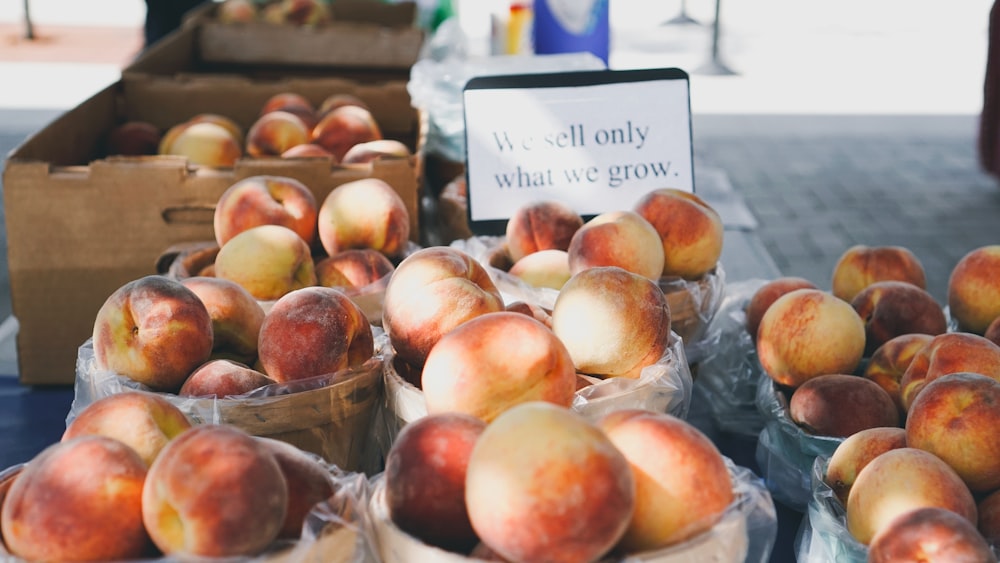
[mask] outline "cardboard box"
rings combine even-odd
[[[201,11],[186,19],[186,25],[195,27],[201,59],[208,63],[255,65],[281,65],[286,67],[365,68],[401,69],[407,71],[416,62],[425,37],[424,31],[416,26],[417,7],[413,1],[393,4],[369,0],[337,0],[330,3],[332,21],[323,25],[307,26],[268,23],[263,21],[244,23],[223,23],[216,18],[217,4],[210,9]]]
[[[417,241],[423,121],[410,105],[404,82],[361,84],[346,80],[322,78],[259,82],[245,77],[221,76],[189,81],[153,80],[147,83],[118,81],[102,90],[33,135],[8,155],[3,177],[12,306],[20,325],[17,341],[20,381],[25,384],[72,384],[78,347],[91,335],[96,312],[111,293],[126,282],[156,272],[156,259],[170,245],[213,239],[213,208],[222,192],[239,179],[260,173],[293,176],[312,188],[319,202],[337,185],[372,175],[393,184],[411,210],[413,239]],[[268,95],[284,90],[299,91],[315,100],[334,92],[351,92],[369,103],[386,136],[404,141],[417,153],[410,158],[349,167],[333,166],[320,160],[243,159],[232,169],[191,168],[183,157],[105,157],[100,150],[110,128],[126,119],[145,119],[163,128],[202,112],[223,113],[247,127]]]

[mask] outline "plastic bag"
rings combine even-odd
[[[829,461],[829,456],[817,456],[810,471],[811,494],[807,504],[807,509],[795,539],[795,551],[798,562],[825,563],[831,561],[847,563],[866,563],[868,548],[859,542],[851,535],[846,526],[846,509],[829,486],[825,483],[824,478]]]
[[[725,432],[756,438],[764,427],[765,418],[757,407],[756,396],[760,380],[767,377],[757,358],[756,346],[746,327],[746,306],[756,291],[768,281],[761,279],[753,279],[726,284],[722,301],[706,332],[716,336],[713,349],[699,365],[695,386],[705,399],[708,413],[716,427]]]
[[[382,394],[382,365],[385,359],[376,352],[370,360],[358,368],[286,383],[277,383],[265,386],[243,395],[224,397],[182,397],[172,393],[159,393],[183,411],[193,423],[232,424],[253,435],[270,437],[284,441],[314,454],[346,470],[358,470],[373,473],[380,470],[381,460],[370,436]],[[88,339],[78,350],[74,396],[67,418],[67,425],[86,407],[101,398],[129,390],[153,391],[146,386],[123,375],[97,368],[92,340]],[[383,331],[373,326],[375,337]]]
[[[776,386],[770,377],[760,378],[757,396],[757,405],[765,420],[765,425],[759,435],[755,456],[763,478],[774,499],[799,512],[804,512],[812,493],[811,473],[814,461],[819,456],[830,456],[845,438],[812,435],[806,432],[791,420],[788,414],[788,398]]]
[[[737,465],[727,458],[726,463],[730,473],[736,498],[712,529],[683,543],[663,549],[617,557],[601,559],[605,563],[670,563],[715,561],[722,563],[762,563],[768,561],[777,532],[777,519],[774,505],[770,495],[760,479],[748,469]],[[437,563],[483,561],[428,545],[402,531],[391,522],[385,502],[385,487],[384,474],[372,478],[372,494],[370,498],[370,515],[380,556],[385,563],[401,563],[413,561]]]

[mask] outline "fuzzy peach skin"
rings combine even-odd
[[[243,151],[236,138],[223,126],[209,122],[186,123],[166,144],[161,141],[161,146],[167,145],[166,154],[187,157],[191,164],[213,167],[232,167],[239,158],[243,156]]]
[[[379,251],[369,248],[345,250],[321,259],[316,264],[315,268],[319,285],[330,287],[342,287],[358,289],[368,286],[381,280],[392,274],[395,268],[391,260]]]
[[[318,217],[318,228],[319,238],[325,251],[332,256],[344,250],[355,248],[370,248],[381,252],[391,258],[400,257],[406,248],[410,232],[410,217],[404,201],[388,183],[378,178],[364,178],[339,185],[330,192],[320,206]]]
[[[917,448],[906,447],[889,450],[871,460],[859,473],[849,493],[846,514],[846,522],[849,533],[862,544],[868,545],[874,537],[891,523],[893,519],[909,511],[925,507],[937,506],[951,510],[975,525],[977,518],[977,511],[975,499],[958,474],[945,462],[933,454]]]
[[[488,423],[514,405],[530,401],[546,401],[566,407],[571,407],[576,389],[576,372],[572,358],[561,340],[544,324],[526,315],[513,312],[501,311],[480,315],[463,323],[444,335],[430,350],[422,371],[421,383],[428,413],[458,412],[478,417]]]
[[[609,211],[596,216],[582,225],[574,234],[567,249],[570,271],[573,275],[589,268],[604,266],[616,266],[655,281],[659,279],[663,270],[664,258],[658,233],[648,221],[636,212],[630,211]]]
[[[782,276],[767,282],[756,290],[748,302],[745,310],[747,331],[755,343],[761,319],[764,313],[777,298],[793,290],[806,288],[813,289],[819,289],[812,281],[801,277],[793,276]]]
[[[965,332],[951,332],[935,336],[917,352],[900,379],[900,400],[905,410],[909,411],[912,404],[925,386],[937,378],[951,373],[962,372],[972,372],[986,375],[1000,381],[1000,346],[982,336]]]
[[[947,319],[942,308],[929,292],[908,282],[888,280],[874,282],[863,289],[852,299],[851,304],[865,323],[866,335],[866,355],[869,355],[885,342],[896,336],[913,333],[920,333],[932,335],[942,334],[947,331]]]
[[[249,128],[246,135],[246,154],[253,157],[279,156],[292,147],[310,142],[309,128],[301,118],[290,112],[277,110],[260,115]]]
[[[1000,487],[1000,438],[996,431],[1000,422],[1000,381],[976,373],[960,372],[942,376],[928,383],[910,406],[905,424],[907,445],[926,450],[941,458],[958,473],[974,493],[987,493]]]
[[[856,245],[847,249],[839,258],[834,266],[831,278],[831,292],[836,296],[850,303],[858,293],[866,287],[878,281],[901,281],[908,282],[922,289],[926,289],[926,278],[924,268],[915,254],[904,246],[876,246]]]
[[[559,250],[566,251],[574,234],[584,223],[582,216],[566,204],[556,200],[539,200],[519,206],[509,219],[505,228],[505,238],[510,259],[515,262],[530,254],[545,250]]]
[[[559,291],[572,275],[570,270],[568,253],[564,250],[554,249],[547,249],[534,252],[523,257],[513,264],[508,271],[508,273],[533,287],[554,289]]]
[[[83,408],[75,418],[68,423],[60,441],[67,441],[84,435],[101,435],[116,439],[135,450],[147,466],[151,464],[165,445],[175,437],[193,425],[181,409],[161,395],[143,391],[123,391],[99,399]]]
[[[927,334],[913,333],[894,337],[884,343],[873,352],[864,368],[862,375],[876,383],[890,394],[902,417],[906,416],[901,396],[901,380],[903,375],[913,359],[922,348],[934,338]]]
[[[261,329],[258,349],[260,362],[268,376],[280,383],[333,373],[360,366],[374,356],[374,339],[369,322],[363,311],[340,290],[318,286],[299,289],[287,294],[278,300],[266,315]]]
[[[951,511],[940,507],[925,507],[903,514],[888,524],[869,544],[868,561],[872,563],[895,563],[903,561],[936,561],[958,563],[996,563],[997,559],[990,546],[973,523]]]
[[[266,437],[256,437],[260,444],[273,455],[285,479],[288,489],[288,500],[285,519],[278,535],[279,539],[298,539],[302,536],[303,526],[308,514],[316,505],[332,496],[336,491],[332,472],[320,458],[286,442]]]
[[[317,281],[314,264],[309,246],[301,237],[289,228],[278,225],[261,225],[246,230],[236,235],[220,248],[215,261],[215,276],[238,283],[258,300],[265,301],[275,300],[294,290],[316,285]]]
[[[320,117],[324,116],[335,109],[345,105],[352,105],[361,107],[370,110],[367,104],[360,98],[352,94],[340,92],[332,94],[323,99],[317,110]]]
[[[283,158],[323,158],[328,160],[333,164],[337,163],[333,154],[324,148],[314,143],[305,143],[290,147],[279,155]]]
[[[216,240],[220,247],[237,234],[251,227],[267,224],[283,225],[296,232],[310,246],[317,237],[318,203],[312,191],[303,183],[295,178],[273,175],[255,175],[238,180],[223,192],[216,205],[213,217],[213,226]]]
[[[421,367],[431,349],[442,336],[462,323],[482,314],[504,310],[503,298],[484,267],[468,254],[452,247],[433,246],[421,249],[408,256],[397,266],[386,287],[383,305],[382,323],[397,357],[414,366]]]
[[[245,133],[242,127],[232,119],[223,115],[214,113],[198,113],[187,120],[170,127],[165,131],[158,146],[158,154],[172,154],[170,150],[174,141],[183,130],[188,126],[195,123],[211,123],[220,126],[231,134],[241,152],[245,137]]]
[[[874,382],[861,376],[842,374],[824,374],[809,379],[794,389],[789,402],[789,415],[796,424],[811,434],[836,437],[846,437],[866,428],[900,426],[900,414],[890,395]]]
[[[112,293],[98,311],[94,322],[93,341],[96,367],[123,375],[141,383],[156,391],[176,391],[195,368],[209,359],[214,342],[212,320],[207,309],[197,295],[178,281],[159,275],[150,275],[126,283]]]
[[[651,191],[642,197],[634,206],[634,210],[648,221],[659,234],[665,259],[662,276],[679,276],[691,280],[700,278],[715,268],[721,256],[724,236],[723,222],[716,210],[695,194],[674,188],[664,188]]]
[[[977,528],[989,543],[996,545],[1000,540],[1000,489],[980,497],[977,504],[978,517]]]
[[[255,438],[238,428],[230,425],[207,424],[195,426],[175,438],[162,451],[149,470],[142,488],[142,520],[153,541],[165,556],[181,558],[248,556],[258,554],[276,539],[285,520],[288,503],[288,487],[280,467],[273,454]]]
[[[627,529],[636,504],[636,486],[628,460],[601,430],[570,409],[545,402],[529,402],[512,407],[488,425],[473,448],[468,464],[466,479],[466,503],[473,528],[482,541],[506,561],[584,562],[597,560],[616,545]]]
[[[947,301],[951,316],[957,321],[959,330],[982,335],[993,320],[1000,316],[1000,284],[996,284],[1000,275],[1000,245],[989,245],[974,249],[961,258],[950,273],[947,290]]]
[[[467,467],[472,450],[486,426],[485,421],[470,415],[450,412],[428,415],[404,426],[394,441],[386,457],[384,477],[386,485],[385,493],[388,512],[393,523],[405,532],[432,546],[460,553],[469,552],[479,541],[470,522],[465,500]]]
[[[563,287],[555,301],[552,312],[552,331],[566,345],[577,371],[602,378],[615,376],[638,378],[643,368],[657,362],[668,347],[671,328],[671,316],[665,296],[656,283],[645,277],[617,267],[593,267],[575,274]]]
[[[833,491],[842,504],[846,506],[850,490],[860,471],[873,459],[884,452],[906,446],[906,430],[897,426],[865,428],[845,438],[836,448],[829,459],[823,480]]]
[[[279,92],[266,100],[261,108],[260,115],[275,111],[285,111],[293,114],[300,118],[309,130],[317,123],[318,119],[315,106],[304,96],[295,92]]]
[[[338,162],[342,162],[349,149],[357,144],[384,138],[379,125],[370,111],[366,107],[351,104],[338,107],[325,113],[311,130],[309,142],[321,145],[332,153]]]
[[[111,155],[124,155],[128,156],[143,155],[156,155],[162,138],[162,133],[157,126],[147,121],[130,120],[119,124],[109,131],[106,142],[106,154]]]
[[[396,158],[408,158],[412,154],[409,148],[403,142],[393,139],[378,139],[359,143],[352,146],[344,155],[341,164],[359,164],[368,163],[379,159]]]
[[[251,362],[256,355],[260,329],[265,313],[259,302],[242,286],[234,281],[212,276],[196,276],[182,279],[181,284],[194,292],[206,307],[212,321],[213,333],[213,355],[231,355]]]
[[[798,289],[785,294],[773,302],[763,315],[758,331],[756,346],[760,363],[768,375],[779,384],[795,387],[816,376],[837,373],[854,373],[865,352],[865,331],[864,322],[850,304],[828,292],[816,289]]]
[[[272,379],[264,374],[253,369],[246,364],[226,359],[213,359],[194,370],[181,387],[177,395],[183,397],[197,397],[214,396],[219,398],[244,395],[261,387],[275,383]]]
[[[146,464],[135,450],[115,439],[99,435],[86,435],[50,445],[28,462],[12,483],[5,497],[0,514],[0,528],[7,550],[26,561],[104,561],[138,559],[151,555],[151,544],[142,519],[142,494],[147,472]]]
[[[619,545],[625,553],[635,553],[657,549],[682,542],[711,529],[734,500],[733,485],[724,458],[710,439],[693,425],[684,420],[669,414],[629,408],[607,414],[598,421],[598,425],[629,462],[636,486],[635,507],[630,523]]]

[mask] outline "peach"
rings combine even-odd
[[[206,307],[195,293],[176,280],[158,275],[148,275],[126,283],[111,294],[100,308],[96,316],[92,338],[97,369],[109,370],[137,381],[156,391],[176,391],[194,369],[209,359],[214,343],[212,320]]]
[[[897,407],[902,417],[906,415],[901,396],[901,380],[903,375],[913,359],[922,348],[933,339],[932,335],[916,333],[899,335],[890,339],[877,348],[872,354],[862,373],[864,377],[872,380],[889,393]]]
[[[375,160],[393,158],[407,158],[411,155],[411,151],[405,144],[400,141],[392,139],[378,139],[374,140],[358,143],[350,147],[344,155],[340,164],[361,164],[371,162]]]
[[[163,396],[145,391],[126,391],[102,397],[87,405],[67,425],[60,441],[68,441],[84,435],[100,435],[115,439],[127,445],[137,452],[147,467],[151,464],[165,445],[176,436],[192,426],[191,422],[181,410]]]
[[[504,310],[515,313],[526,315],[540,322],[550,329],[552,328],[551,310],[548,309],[536,303],[530,303],[522,300],[518,300],[510,303],[505,306]]]
[[[428,413],[459,412],[478,417],[488,423],[514,405],[530,401],[546,401],[566,407],[571,407],[576,389],[576,373],[571,356],[559,338],[544,324],[526,315],[504,311],[498,311],[478,316],[461,324],[442,336],[430,350],[423,368],[421,382]]]
[[[411,254],[401,261],[392,275],[386,288],[383,306],[382,324],[397,356],[413,366],[422,366],[432,347],[443,335],[462,323],[482,314],[504,310],[504,303],[499,291],[483,266],[467,253],[451,247],[425,247]]]
[[[851,304],[865,323],[866,335],[866,353],[870,354],[884,343],[894,337],[911,333],[920,333],[934,336],[947,332],[947,319],[943,310],[929,292],[908,282],[887,280],[873,282],[856,294]]]
[[[910,447],[903,447],[887,451],[871,460],[859,473],[849,493],[846,511],[846,522],[849,533],[859,542],[866,545],[896,517],[915,509],[934,506],[951,510],[974,524],[977,520],[976,502],[972,494],[957,473],[944,461],[927,451]]]
[[[566,204],[556,200],[538,200],[520,206],[509,219],[505,228],[505,236],[508,252],[513,263],[528,255],[543,250],[567,250],[574,234],[584,223],[582,216]]]
[[[333,154],[319,145],[312,143],[305,143],[290,147],[279,155],[283,158],[324,158],[328,160],[333,164],[337,163]]]
[[[130,156],[158,154],[160,141],[162,140],[162,133],[158,127],[147,121],[130,120],[115,126],[108,134],[106,145],[106,154],[111,155],[125,155]]]
[[[384,477],[386,485],[385,494],[390,519],[403,531],[428,544],[454,552],[465,553],[479,542],[471,523],[465,501],[466,473],[472,450],[487,425],[481,419],[462,413],[430,414],[403,427],[386,455]]]
[[[238,180],[227,188],[219,198],[214,211],[213,226],[216,240],[220,247],[237,234],[251,227],[268,224],[282,225],[294,231],[308,244],[312,244],[317,234],[318,203],[312,191],[302,182],[292,177],[269,175],[255,175]]]
[[[142,491],[142,519],[151,538],[165,556],[182,558],[249,556],[260,553],[276,539],[285,520],[288,503],[288,487],[280,467],[273,454],[255,438],[235,426],[218,424],[196,425],[176,437],[165,447],[149,469]]]
[[[617,376],[638,378],[643,368],[656,363],[667,349],[671,331],[671,317],[666,298],[656,283],[645,277],[617,267],[593,267],[575,274],[563,287],[555,301],[552,312],[552,331],[566,345],[577,371],[603,378]]]
[[[935,379],[947,374],[959,372],[970,372],[979,373],[1000,380],[1000,346],[981,336],[964,332],[951,332],[935,336],[917,352],[900,379],[900,396],[903,407],[908,411],[914,400],[926,385]]]
[[[213,123],[222,127],[231,133],[233,137],[242,148],[245,138],[245,132],[242,126],[238,124],[235,120],[222,114],[206,112],[196,114],[186,121],[189,124],[205,122]]]
[[[285,111],[293,114],[299,117],[310,131],[318,120],[315,106],[303,95],[293,92],[280,92],[273,95],[266,100],[261,108],[260,115],[275,111]]]
[[[734,500],[733,484],[723,456],[709,438],[689,422],[669,414],[636,409],[614,411],[602,417],[597,424],[629,462],[635,483],[635,508],[629,525],[619,545],[626,554],[652,550],[679,543],[711,529]]]
[[[139,559],[150,555],[150,539],[145,530],[142,515],[142,494],[147,472],[146,464],[135,450],[118,440],[103,435],[89,435],[55,443],[44,449],[25,465],[8,489],[0,514],[0,529],[8,552],[28,561],[100,561]]]
[[[922,289],[926,289],[926,277],[922,264],[913,252],[903,246],[876,246],[854,245],[841,254],[834,266],[831,279],[831,290],[834,295],[850,303],[860,291],[874,282],[891,280],[908,282]]]
[[[244,395],[263,386],[274,384],[273,380],[264,374],[242,363],[226,359],[215,359],[207,362],[193,371],[176,394],[182,397],[200,397],[213,396],[219,398]]]
[[[1000,544],[1000,490],[997,490],[983,496],[978,500],[977,506],[978,518],[977,527],[979,531],[991,545],[996,545]]]
[[[616,266],[655,281],[661,277],[664,258],[658,233],[649,222],[637,213],[632,211],[609,211],[596,216],[582,225],[574,234],[567,249],[570,271],[575,274],[587,269],[600,266]]]
[[[841,374],[825,374],[808,379],[794,390],[789,401],[789,415],[794,422],[812,435],[846,437],[866,428],[900,426],[900,414],[890,395],[876,383],[860,376]]]
[[[409,240],[411,219],[405,203],[393,187],[381,179],[370,177],[344,183],[334,188],[324,199],[318,213],[318,234],[322,245],[328,255],[334,255],[341,251],[353,248],[373,248],[392,258],[401,256]]]
[[[894,563],[902,561],[939,561],[943,562],[996,563],[997,559],[990,546],[973,523],[953,512],[941,507],[924,507],[905,513],[890,522],[869,544],[868,559],[869,563]]]
[[[664,188],[648,192],[634,205],[634,210],[648,221],[658,233],[664,255],[663,276],[676,276],[691,280],[698,279],[715,268],[721,256],[724,234],[724,225],[716,210],[695,194],[674,188]]]
[[[340,290],[317,286],[294,290],[277,300],[265,317],[260,333],[259,344],[259,359],[269,377],[280,383],[338,372],[346,369],[359,367],[374,356],[374,338],[368,321],[363,311]]]
[[[929,451],[949,464],[975,493],[989,492],[1000,487],[1000,439],[995,430],[1000,424],[1000,381],[977,373],[959,372],[941,376],[928,383],[910,405],[906,421],[906,438],[908,446]]]
[[[253,123],[246,134],[246,153],[251,157],[280,156],[291,147],[310,142],[309,129],[305,122],[298,116],[287,111],[277,110],[260,115]]]
[[[896,426],[861,429],[847,437],[836,447],[829,459],[823,480],[833,491],[842,504],[846,507],[850,491],[859,473],[872,459],[889,450],[906,447],[906,432],[904,428]]]
[[[377,121],[369,110],[364,107],[356,105],[343,105],[326,113],[311,131],[309,141],[322,146],[332,153],[339,163],[343,160],[344,156],[351,147],[359,143],[382,139],[383,135]]]
[[[533,287],[554,289],[559,291],[572,275],[570,270],[568,253],[564,250],[554,249],[547,249],[534,252],[521,258],[510,267],[508,273]]]
[[[321,259],[315,266],[319,285],[330,287],[362,288],[377,282],[392,274],[395,268],[393,264],[385,255],[378,251],[370,248],[345,250]]]
[[[825,291],[805,288],[791,291],[776,299],[762,316],[757,335],[756,347],[759,360],[766,373],[779,384],[795,387],[818,375],[853,373],[859,365],[865,350],[865,324],[850,304]]]
[[[302,26],[314,26],[323,24],[329,21],[331,16],[328,3],[323,0],[280,0],[283,10],[285,23]]]
[[[482,541],[505,560],[570,562],[595,561],[616,545],[627,529],[636,503],[636,488],[629,462],[603,431],[573,411],[547,402],[529,402],[512,407],[487,426],[474,446],[467,466],[466,485],[466,503],[473,528]]]
[[[332,94],[323,99],[316,111],[321,118],[333,110],[345,105],[351,105],[358,106],[370,111],[369,107],[362,99],[355,95],[341,92]]]
[[[172,137],[167,143],[166,137],[161,145],[166,144],[167,148],[164,154],[185,156],[191,164],[212,167],[232,167],[243,154],[242,148],[230,131],[220,125],[209,122],[185,123]]]
[[[262,301],[275,300],[293,290],[316,285],[317,281],[311,251],[308,244],[293,230],[279,225],[260,225],[241,232],[229,240],[220,249],[215,261],[215,276],[236,282],[257,299]]]
[[[757,338],[757,333],[763,314],[777,298],[793,290],[806,288],[811,289],[819,289],[816,285],[808,279],[796,276],[781,276],[765,283],[754,292],[747,303],[745,311],[747,332],[755,343]]]
[[[996,317],[987,327],[983,334],[984,337],[993,342],[1000,345],[1000,317]]]
[[[256,356],[260,328],[265,314],[264,310],[252,294],[236,282],[223,278],[207,276],[195,276],[181,279],[181,284],[195,293],[205,306],[212,321],[213,335],[213,355],[231,355],[235,357],[250,360]]]
[[[232,24],[237,23],[247,23],[255,21],[258,16],[257,6],[253,0],[223,0],[218,6],[216,16],[220,23]]]
[[[317,504],[330,498],[336,491],[332,474],[321,458],[283,441],[264,437],[256,437],[262,446],[273,455],[278,464],[287,486],[288,496],[285,518],[277,539],[298,539],[302,536],[303,526],[308,514]]]
[[[1000,285],[996,281],[1000,275],[1000,245],[986,245],[970,251],[959,260],[950,273],[947,289],[947,301],[951,316],[957,321],[959,330],[982,335],[990,323],[1000,315]]]

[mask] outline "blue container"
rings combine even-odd
[[[609,48],[609,0],[534,0],[533,44],[535,54],[550,54],[580,52],[591,52],[608,64]]]

